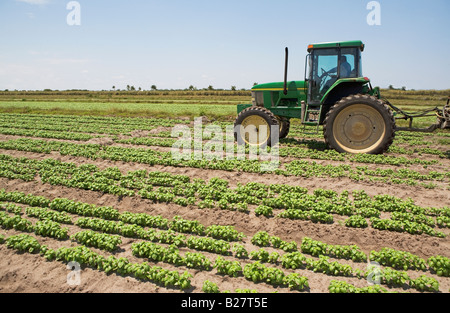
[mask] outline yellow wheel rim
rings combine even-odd
[[[242,121],[240,133],[243,140],[246,144],[251,145],[257,146],[261,145],[265,143],[269,140],[270,136],[270,126],[266,120],[262,117],[258,115],[252,115],[247,117]]]
[[[386,128],[384,120],[381,114],[374,108],[370,106],[362,104],[355,104],[344,109],[337,115],[333,124],[333,136],[337,144],[345,151],[349,153],[368,153],[380,144],[385,136],[386,132]]]

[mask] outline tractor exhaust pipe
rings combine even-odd
[[[288,67],[288,47],[286,47],[285,50],[285,63],[284,80],[284,95],[287,95],[287,83]]]

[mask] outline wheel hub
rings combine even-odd
[[[342,110],[337,116],[333,128],[333,134],[337,143],[346,151],[350,153],[360,152],[364,153],[365,150],[369,150],[376,145],[382,140],[385,133],[384,121],[382,115],[375,109],[367,105],[361,104],[356,104]]]
[[[241,134],[244,134],[243,139],[248,145],[260,145],[268,141],[270,137],[270,127],[266,120],[262,117],[257,115],[251,115],[244,119],[241,124]]]
[[[357,142],[361,143],[367,140],[370,136],[372,134],[371,129],[372,124],[369,118],[363,115],[357,115],[355,114],[348,118],[345,122],[344,126],[343,126],[345,134],[349,141],[356,143]]]

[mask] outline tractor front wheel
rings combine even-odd
[[[246,109],[241,112],[236,119],[234,126],[235,126],[235,136],[239,145],[243,145],[263,147],[276,145],[280,137],[273,133],[274,130],[279,130],[279,125],[276,116],[269,110],[262,107],[253,106]]]
[[[325,140],[329,147],[338,151],[355,154],[381,154],[388,150],[395,136],[395,120],[392,112],[388,106],[381,100],[373,96],[357,94],[344,98],[337,102],[329,111],[326,116],[324,123],[324,134]]]

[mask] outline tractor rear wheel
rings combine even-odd
[[[385,102],[375,97],[367,95],[357,94],[342,99],[335,104],[329,111],[326,116],[324,123],[324,135],[327,145],[331,148],[341,152],[356,154],[381,154],[388,150],[395,136],[395,120],[392,112]]]
[[[262,107],[253,106],[246,109],[241,112],[236,119],[234,126],[236,139],[239,145],[245,145],[263,147],[275,145],[279,141],[279,136],[276,136],[272,133],[273,129],[279,130],[278,120],[275,115],[269,110]]]

